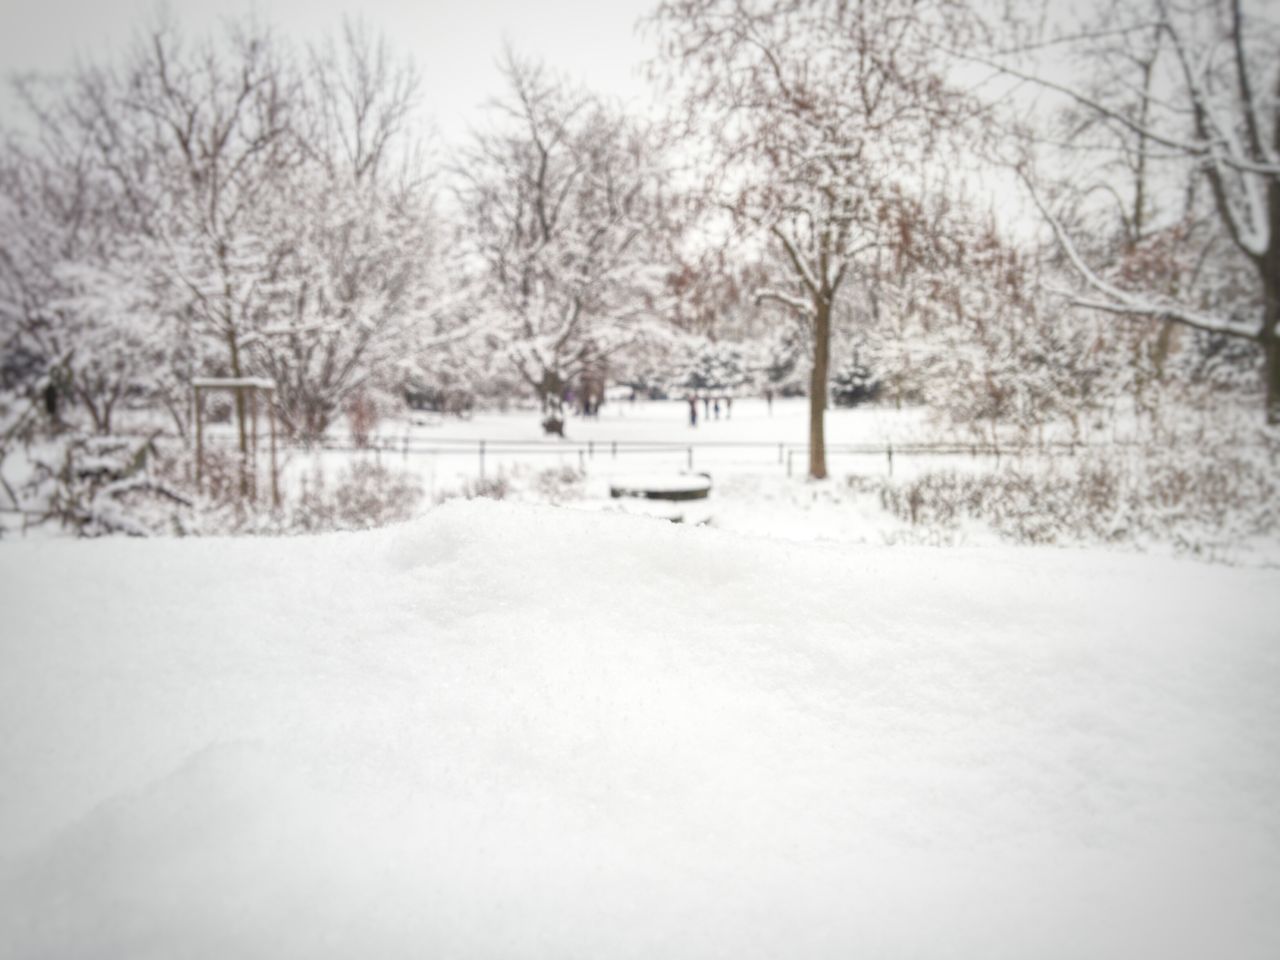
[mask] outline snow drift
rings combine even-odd
[[[886,549],[787,545],[627,518],[475,502],[450,504],[412,525],[373,533],[280,540],[33,542],[0,548],[4,612],[0,664],[0,948],[2,956],[405,957],[1280,957],[1280,651],[1275,628],[1278,573],[1095,551]]]

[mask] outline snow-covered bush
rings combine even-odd
[[[809,347],[805,331],[793,325],[777,329],[764,343],[760,349],[760,385],[763,390],[769,390],[780,396],[801,396],[806,393],[809,364],[805,357]]]
[[[856,352],[837,368],[831,381],[830,394],[832,403],[839,407],[851,407],[875,401],[880,394],[881,384],[869,366],[861,360]]]
[[[424,496],[416,476],[359,459],[329,478],[318,467],[291,488],[283,488],[279,508],[272,504],[269,475],[261,468],[255,475],[233,447],[211,447],[204,451],[200,489],[196,489],[191,451],[181,444],[157,438],[109,438],[70,434],[21,447],[23,481],[5,485],[28,520],[26,525],[56,525],[72,535],[91,537],[118,534],[134,536],[269,535],[373,528],[411,518]]]
[[[678,395],[685,392],[706,393],[733,393],[742,389],[752,380],[752,371],[747,349],[744,345],[698,337],[688,339],[681,345],[685,348],[673,358],[672,374],[669,381],[671,390]]]
[[[286,502],[276,530],[283,533],[368,529],[406,520],[413,516],[422,498],[423,491],[415,476],[368,461],[356,461],[339,473],[335,480],[328,481],[318,469],[303,485],[296,501]]]
[[[5,486],[16,506],[28,519],[28,526],[52,524],[80,536],[91,537],[115,534],[138,536],[187,533],[191,528],[193,500],[181,486],[172,482],[168,471],[156,464],[162,454],[156,437],[139,438],[104,437],[72,433],[24,446],[22,453],[26,461],[23,480]]]
[[[500,468],[496,476],[471,478],[464,481],[459,487],[439,492],[434,498],[436,506],[458,499],[480,499],[518,501],[543,504],[558,504],[582,499],[584,495],[583,486],[587,474],[578,469],[567,465],[540,469],[534,469],[527,465],[516,465],[509,468]]]
[[[532,494],[539,502],[560,503],[567,500],[579,499],[584,495],[582,490],[585,474],[581,471],[568,465],[540,470],[534,477],[532,485]]]
[[[438,505],[454,499],[481,499],[504,500],[512,488],[512,482],[505,471],[500,471],[496,477],[480,477],[466,480],[457,490],[442,492],[436,496],[435,501]]]
[[[1276,475],[1280,448],[1273,444],[1247,446],[1227,445],[1201,449],[1160,447],[1095,449],[1070,457],[1012,462],[991,472],[932,471],[903,482],[888,480],[854,483],[875,490],[884,509],[911,524],[926,529],[955,532],[968,522],[983,522],[1003,537],[1019,543],[1123,543],[1138,546],[1161,544],[1212,558],[1230,558],[1251,541],[1280,535],[1280,476]]]

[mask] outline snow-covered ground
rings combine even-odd
[[[1062,542],[1112,542],[1122,549],[1181,550],[1223,562],[1280,565],[1280,543],[1266,523],[1251,524],[1250,516],[1265,513],[1271,493],[1257,482],[1268,469],[1265,465],[1229,484],[1206,468],[1212,458],[1193,437],[1134,440],[1094,430],[1089,445],[1045,447],[1004,437],[998,452],[963,430],[930,418],[927,410],[871,406],[827,411],[828,481],[807,482],[808,402],[803,398],[775,400],[771,411],[762,399],[740,398],[719,419],[700,416],[697,427],[690,427],[684,401],[607,403],[599,418],[570,417],[565,440],[543,437],[536,411],[481,412],[467,419],[429,415],[384,420],[374,449],[356,450],[340,424],[329,437],[340,449],[288,452],[284,488],[295,493],[321,476],[331,482],[356,462],[376,463],[411,478],[423,492],[422,511],[449,497],[481,495],[535,503],[555,502],[583,510],[643,511],[779,540],[879,545],[905,543],[980,545],[996,543],[1012,535],[969,513],[974,490],[925,495],[918,524],[900,507],[913,497],[911,483],[979,477],[980,500],[1000,499],[999,512],[1041,514],[1044,528],[1057,523]],[[704,504],[663,509],[650,502],[643,507],[610,499],[611,488],[640,474],[675,481],[688,472],[710,477],[712,494]],[[1100,529],[1086,534],[1079,519],[1066,520],[1060,498],[1099,492],[1098,483],[1115,489],[1091,506]],[[1007,502],[991,478],[1024,491],[1034,477],[1040,494]],[[1160,456],[1181,457],[1176,467],[1159,474]],[[1196,495],[1179,499],[1178,483],[1198,485]],[[929,519],[949,508],[960,514],[942,524]],[[884,492],[896,494],[899,510],[885,509]]]
[[[571,506],[587,509],[632,510],[631,504],[609,503],[612,484],[639,474],[672,478],[691,471],[712,477],[711,497],[704,506],[667,511],[700,521],[708,516],[718,528],[784,539],[880,544],[927,537],[881,510],[875,499],[848,486],[850,476],[906,478],[928,470],[988,471],[1016,461],[1008,457],[896,453],[890,460],[885,449],[918,443],[965,443],[965,438],[929,422],[926,410],[873,407],[829,410],[826,418],[830,481],[818,484],[803,482],[807,470],[808,402],[805,398],[775,399],[771,408],[760,398],[740,398],[718,418],[705,419],[700,403],[698,427],[689,427],[687,402],[609,402],[597,418],[569,417],[564,441],[544,436],[536,410],[483,411],[465,419],[427,414],[383,421],[378,438],[389,450],[289,451],[283,471],[285,489],[295,491],[319,474],[332,479],[355,460],[373,461],[415,477],[425,494],[424,508],[474,486],[479,478],[509,480],[508,498],[542,503],[550,492]],[[572,471],[580,477],[568,490],[539,482],[539,475]],[[963,542],[995,541],[992,532],[976,526],[959,534]],[[338,444],[350,444],[340,425],[330,435]],[[661,515],[662,508],[650,504],[648,512]],[[850,452],[851,445],[876,452]],[[478,442],[487,444],[481,458]]]
[[[7,543],[0,552],[0,957],[637,957],[1272,958],[1280,955],[1280,663],[1276,626],[1280,572],[1102,551],[799,544],[578,511],[479,501],[447,504],[409,525],[370,533],[275,539]]]
[[[808,405],[804,398],[774,400],[771,412],[763,400],[746,398],[735,401],[731,415],[705,420],[700,403],[698,427],[689,427],[687,403],[679,401],[608,403],[597,418],[569,417],[564,441],[544,436],[537,411],[480,412],[466,419],[426,414],[382,423],[379,437],[395,449],[407,439],[411,450],[432,450],[428,453],[381,453],[382,462],[418,475],[431,496],[445,494],[480,474],[479,440],[486,441],[483,468],[489,478],[506,471],[569,468],[582,469],[605,492],[610,476],[660,470],[706,470],[719,475],[748,474],[785,478],[788,471],[787,452],[792,450],[791,475],[802,478],[806,471],[806,453],[798,448],[808,441]],[[939,432],[926,422],[926,411],[868,407],[857,409],[832,409],[827,416],[827,441],[834,447],[856,444],[876,447],[939,439]],[[883,454],[846,453],[836,449],[829,455],[833,473],[886,472],[889,463]],[[285,475],[292,484],[315,468],[315,458],[301,451],[293,452]],[[321,456],[324,472],[331,473],[350,460],[352,453],[332,451]],[[347,441],[340,426],[332,434],[336,441]],[[900,455],[895,468],[910,469]]]

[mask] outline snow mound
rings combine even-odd
[[[1280,955],[1280,662],[1272,606],[1280,574],[1097,551],[876,549],[781,544],[632,518],[474,501],[449,503],[415,524],[373,533],[279,540],[17,542],[0,549],[4,610],[0,660],[0,956],[256,957],[696,957],[843,956],[1268,958]]]

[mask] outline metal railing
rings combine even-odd
[[[486,459],[509,455],[577,455],[581,467],[598,456],[614,459],[629,454],[683,453],[687,469],[694,469],[696,451],[775,451],[777,465],[785,466],[788,477],[794,474],[796,454],[807,456],[810,444],[783,441],[715,440],[666,441],[652,440],[494,440],[487,438],[419,438],[406,435],[398,438],[374,437],[363,444],[332,439],[313,444],[285,443],[286,449],[361,453],[383,455],[475,456],[481,478],[485,474]],[[999,460],[1032,455],[1071,456],[1085,448],[1086,444],[1058,441],[1030,444],[986,444],[970,442],[916,442],[886,443],[826,443],[827,455],[883,457],[891,475],[895,457],[928,456],[958,456]]]

